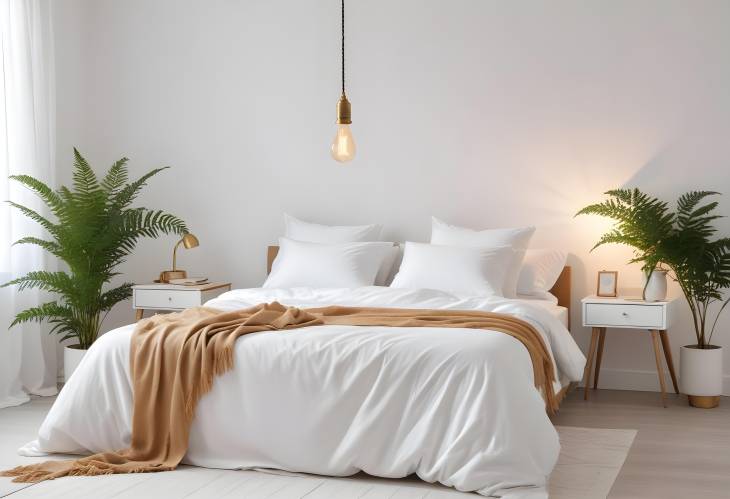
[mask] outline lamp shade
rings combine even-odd
[[[182,237],[182,242],[184,246],[186,249],[190,249],[199,246],[199,241],[196,236],[193,235],[193,234],[187,233]]]

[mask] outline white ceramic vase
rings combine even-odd
[[[67,346],[64,349],[64,381],[67,382],[82,360],[88,350]]]
[[[653,302],[665,300],[667,295],[667,272],[660,270],[654,270],[645,285],[643,296],[645,301]]]
[[[693,345],[681,346],[680,353],[680,384],[681,392],[688,395],[690,405],[703,408],[712,408],[718,406],[723,390],[723,348],[711,344],[710,348],[700,349]]]

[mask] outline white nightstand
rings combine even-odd
[[[605,298],[593,296],[582,299],[582,313],[584,326],[592,327],[592,335],[584,375],[584,400],[588,399],[591,372],[593,368],[594,353],[596,358],[593,388],[597,388],[605,338],[607,328],[645,329],[650,331],[652,340],[660,386],[663,405],[666,407],[666,390],[661,359],[660,342],[662,347],[675,392],[679,394],[667,330],[673,321],[677,306],[677,300],[654,302],[649,302],[616,298]]]
[[[207,301],[231,289],[231,283],[210,283],[193,286],[189,286],[154,283],[133,286],[133,307],[136,311],[136,320],[139,321],[143,316],[145,310],[176,311],[202,305]]]

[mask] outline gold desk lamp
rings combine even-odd
[[[172,270],[167,270],[160,273],[159,282],[166,283],[173,279],[182,279],[187,278],[187,272],[184,270],[178,270],[176,267],[176,251],[182,243],[187,250],[199,246],[199,240],[193,234],[187,233],[176,243],[173,251]]]

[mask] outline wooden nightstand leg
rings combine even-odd
[[[674,389],[676,394],[679,394],[678,385],[675,371],[673,361],[668,335],[666,329],[659,332],[661,340],[666,362],[669,370]]]
[[[597,390],[599,376],[601,365],[604,345],[606,332],[606,328],[600,328],[598,347],[596,361],[594,376],[594,381],[593,388]]]
[[[660,336],[658,330],[650,330],[651,333],[656,362],[658,376],[659,378],[661,393],[663,406],[666,408],[667,407],[666,396],[666,389],[663,372],[663,368],[661,359],[660,344]]]
[[[596,348],[599,335],[600,328],[593,328],[592,331],[591,341],[588,353],[587,358],[586,364],[584,372],[584,400],[588,400],[588,396],[590,385],[590,379],[591,373],[593,366],[593,359]]]
[[[136,309],[136,315],[135,313],[136,319],[136,321],[138,321],[142,319],[144,314],[144,309]]]

